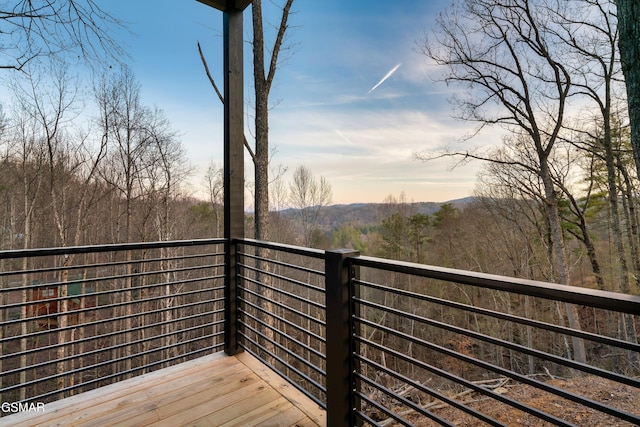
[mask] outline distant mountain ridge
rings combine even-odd
[[[323,208],[320,217],[318,226],[325,229],[332,229],[344,224],[354,224],[360,226],[365,226],[377,224],[397,210],[396,205],[392,205],[385,203],[353,203],[351,204],[343,204],[331,205]],[[443,204],[449,203],[460,209],[474,200],[474,197],[467,197],[443,202],[420,202],[408,203],[402,204],[408,215],[421,214],[431,215],[440,209]],[[294,218],[298,215],[299,209],[290,208],[278,212],[278,214],[285,218]]]

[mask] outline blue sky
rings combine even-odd
[[[469,126],[453,119],[446,86],[431,82],[437,72],[419,52],[419,43],[434,23],[436,14],[449,4],[449,0],[353,0],[295,0],[288,41],[291,49],[283,54],[288,57],[280,66],[271,95],[270,140],[276,151],[271,162],[288,167],[287,180],[298,165],[306,165],[316,176],[323,175],[333,186],[333,203],[380,202],[389,194],[397,196],[403,191],[410,201],[443,201],[471,195],[479,165],[473,164],[450,171],[451,160],[422,163],[412,157],[416,151],[435,151],[440,147],[454,144],[470,130]],[[193,179],[195,187],[210,160],[222,164],[222,108],[206,78],[197,53],[196,42],[200,40],[217,83],[222,87],[222,13],[192,0],[180,1],[159,0],[153,1],[109,0],[103,6],[117,17],[127,22],[133,33],[124,40],[132,58],[131,67],[141,84],[145,102],[163,109],[182,139],[193,164],[200,172]],[[250,44],[245,44],[245,71],[247,107],[247,135],[251,135],[251,81]],[[277,10],[270,1],[264,1],[265,18],[275,25],[278,21]],[[250,9],[245,12],[245,40],[250,40]],[[371,92],[373,87],[395,67],[395,72]],[[252,166],[247,158],[246,169],[250,173]]]

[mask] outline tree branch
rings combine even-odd
[[[200,58],[205,70],[205,72],[219,99],[224,106],[224,98],[211,74],[206,60],[202,51],[201,46],[199,42],[197,42],[197,46]],[[246,135],[243,135],[244,143],[245,147],[249,153],[253,161],[255,161],[255,156],[254,152],[248,142]]]

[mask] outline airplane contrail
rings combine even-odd
[[[340,131],[338,129],[334,129],[334,132],[339,136],[345,141],[348,143],[353,145],[353,142],[348,138]]]
[[[376,89],[389,78],[399,69],[402,64],[403,63],[399,63],[393,67],[382,79],[367,92],[367,95],[374,91]]]

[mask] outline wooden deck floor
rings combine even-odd
[[[21,427],[50,426],[168,426],[266,426],[283,427],[287,426],[314,427],[326,425],[326,414],[321,408],[249,354],[243,353],[235,357],[218,354],[208,356],[87,392],[45,405],[44,412],[20,413],[0,418],[0,425]]]

